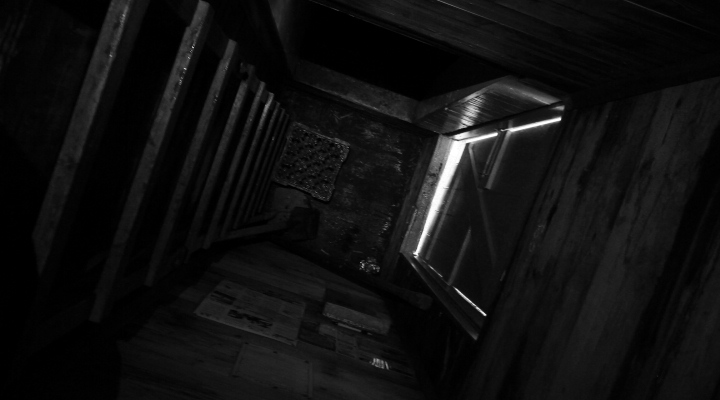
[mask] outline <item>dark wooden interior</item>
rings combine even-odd
[[[6,335],[1,356],[10,371],[2,376],[0,398],[185,399],[643,399],[720,399],[720,29],[720,6],[707,0],[610,0],[599,2],[561,0],[7,0],[0,3],[0,119],[5,271],[2,300]],[[445,161],[438,156],[457,138],[550,111],[563,113],[548,142],[529,144],[512,155],[517,174],[503,188],[523,193],[521,210],[499,196],[493,205],[494,222],[505,227],[499,266],[482,285],[484,315],[469,315],[412,255]],[[222,279],[307,305],[294,347],[193,315],[193,311]],[[272,180],[289,135],[300,125],[350,146],[328,202]],[[330,301],[393,321],[387,335],[334,326],[322,309]],[[440,238],[447,246],[433,257],[451,257],[461,251],[462,234]]]

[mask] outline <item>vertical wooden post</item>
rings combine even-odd
[[[272,130],[273,118],[277,116],[278,104],[270,100],[263,115],[247,157],[243,165],[236,189],[234,193],[226,215],[221,225],[219,235],[223,236],[232,225],[236,214],[242,211],[238,209],[240,197],[245,197],[250,189],[250,183],[249,179],[259,173],[259,163],[261,162],[262,150],[262,146],[272,134]],[[272,117],[268,118],[270,108],[273,109]]]
[[[33,239],[37,260],[38,271],[42,278],[51,282],[59,263],[83,191],[106,124],[133,47],[148,5],[149,0],[113,0],[110,5],[96,45],[54,170],[33,232]]]
[[[199,0],[192,22],[186,29],[167,83],[152,127],[127,197],[118,227],[113,238],[112,246],[96,291],[96,300],[90,319],[95,322],[100,322],[112,306],[118,280],[122,275],[132,249],[131,243],[140,223],[148,194],[155,184],[156,166],[161,163],[169,141],[168,138],[173,130],[185,95],[204,44],[207,33],[211,24],[212,10],[209,4]]]
[[[281,107],[277,107],[270,124],[269,131],[263,141],[256,165],[252,169],[254,172],[248,185],[248,189],[243,193],[241,201],[236,214],[232,221],[232,227],[236,226],[250,217],[251,217],[249,207],[251,204],[250,200],[252,199],[262,183],[261,178],[265,170],[271,163],[270,157],[271,153],[270,144],[276,140],[279,134],[284,117],[284,111]]]
[[[241,111],[246,101],[250,83],[255,79],[254,72],[254,67],[250,66],[248,78],[240,84],[224,129],[201,195],[191,226],[186,242],[186,246],[188,250],[188,255],[196,250],[201,240],[200,235],[202,226],[223,165],[229,149],[229,144],[235,132]]]
[[[162,276],[162,262],[174,231],[179,212],[186,199],[186,193],[196,169],[199,160],[206,143],[210,129],[217,116],[220,101],[228,84],[231,71],[235,68],[238,58],[237,43],[228,39],[223,57],[218,66],[199,119],[197,127],[175,188],[161,228],[159,237],[152,254],[149,271],[145,281],[146,286],[151,286]]]
[[[231,189],[232,189],[237,171],[243,154],[250,138],[253,124],[258,113],[260,104],[265,94],[265,82],[261,82],[250,110],[250,113],[245,123],[241,137],[229,167],[226,179],[220,193],[219,199],[211,219],[210,225],[207,233],[204,239],[203,248],[207,248],[215,241],[217,233],[220,218],[223,213]],[[265,110],[262,114],[265,115]]]
[[[285,122],[285,126],[283,127],[271,157],[271,162],[263,178],[264,182],[260,190],[255,204],[250,208],[251,212],[251,215],[256,214],[260,209],[264,203],[267,197],[269,188],[276,165],[282,154],[287,137],[292,126],[292,121],[288,116]]]

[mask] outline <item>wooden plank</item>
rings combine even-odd
[[[414,173],[407,190],[403,203],[388,244],[387,250],[381,261],[380,277],[389,282],[395,282],[395,271],[399,257],[402,251],[402,243],[408,233],[411,226],[413,217],[417,209],[415,204],[419,196],[428,168],[429,168],[437,138],[425,138],[422,143],[423,149],[414,169]]]
[[[258,69],[262,71],[268,82],[282,82],[286,80],[290,80],[292,75],[290,61],[286,56],[283,45],[279,35],[278,28],[268,1],[254,2],[238,2],[238,13],[245,18],[245,27],[238,27],[238,34],[247,34],[253,38],[252,43],[256,58],[248,60],[257,64]],[[230,36],[235,37],[231,32]]]
[[[266,83],[261,81],[254,99],[247,119],[245,122],[239,142],[235,150],[230,164],[228,168],[226,179],[222,187],[219,198],[211,218],[207,234],[203,239],[202,248],[208,248],[216,239],[221,215],[225,212],[225,207],[231,190],[235,182],[235,177],[237,173],[241,159],[245,151],[252,133],[252,128],[260,110],[260,104],[266,93],[265,89]]]
[[[54,274],[77,210],[78,200],[82,193],[107,121],[113,103],[147,7],[149,0],[114,0],[110,5],[89,65],[68,130],[47,190],[33,233],[33,238],[39,274],[49,277]]]
[[[174,231],[178,215],[187,196],[187,192],[199,160],[207,141],[210,129],[218,115],[219,104],[228,84],[230,76],[238,61],[237,43],[229,39],[224,55],[218,66],[216,73],[206,98],[198,124],[174,191],[150,261],[150,267],[145,284],[151,287],[165,272],[161,271],[162,263]]]
[[[246,223],[252,221],[258,211],[256,205],[261,190],[266,180],[272,178],[268,178],[269,170],[271,170],[274,164],[274,151],[277,146],[289,117],[285,110],[281,108],[281,114],[277,123],[276,131],[273,136],[267,150],[261,170],[258,176],[258,180],[255,187],[250,190],[248,204],[242,207],[244,213],[240,215],[237,224]]]
[[[245,238],[262,234],[268,233],[279,232],[284,230],[287,228],[287,224],[283,222],[284,223],[271,223],[254,227],[243,228],[235,230],[230,232],[220,239],[224,241],[227,240],[233,240]]]
[[[222,222],[219,226],[218,236],[222,237],[228,230],[235,226],[233,223],[236,215],[240,213],[238,209],[241,196],[246,196],[250,187],[249,179],[260,171],[257,169],[259,160],[262,155],[261,150],[261,143],[265,143],[267,138],[272,134],[270,130],[272,119],[269,112],[272,108],[274,116],[279,104],[273,101],[274,95],[270,94],[251,144],[244,162],[240,170],[241,171],[231,200],[228,207],[228,210]]]
[[[292,121],[288,114],[285,122],[285,126],[282,128],[281,133],[276,143],[271,156],[271,163],[263,178],[264,183],[261,187],[258,193],[257,202],[250,209],[251,210],[250,216],[257,214],[261,210],[268,195],[269,188],[276,165],[279,160],[284,148],[288,134],[289,134],[292,125]]]
[[[273,111],[273,113],[269,121],[265,135],[264,135],[253,166],[251,169],[252,172],[245,186],[247,188],[241,193],[235,193],[238,198],[236,204],[233,208],[233,212],[231,220],[226,222],[230,228],[235,227],[240,227],[243,223],[243,217],[247,212],[248,200],[252,195],[253,190],[257,190],[255,186],[260,174],[262,173],[262,167],[267,160],[267,144],[270,143],[277,131],[278,123],[282,113],[279,103]]]
[[[526,14],[491,1],[440,0],[440,2],[463,11],[481,17],[530,36],[537,37],[541,40],[548,43],[561,43],[572,52],[600,60],[619,64],[621,68],[631,71],[644,68],[648,61],[638,59],[637,53],[616,44],[606,42],[604,37],[590,34],[587,30],[577,31],[570,35],[566,31],[555,26],[536,16]]]
[[[233,207],[235,213],[232,217],[232,220],[228,219],[229,225],[223,229],[227,231],[228,227],[233,227],[238,226],[243,218],[247,213],[248,202],[253,192],[257,190],[257,186],[259,178],[263,171],[263,167],[268,161],[268,145],[277,134],[278,130],[278,123],[283,111],[278,104],[274,111],[263,139],[253,166],[248,169],[253,172],[242,193],[242,199],[238,202],[236,202],[237,206]]]
[[[563,101],[571,108],[583,108],[642,94],[648,92],[716,76],[720,75],[720,52],[714,52],[697,58],[682,61],[672,65],[662,67],[623,79],[603,84],[570,95]]]
[[[315,2],[349,13],[357,17],[423,41],[430,41],[450,47],[454,52],[460,51],[494,63],[508,69],[511,73],[532,77],[569,91],[588,86],[591,82],[598,82],[623,75],[615,66],[577,54],[571,54],[562,43],[548,43],[468,13],[457,10],[438,2],[426,2],[418,0],[398,0],[384,1],[382,5],[372,6],[358,0],[315,0]]]
[[[211,22],[213,11],[208,3],[199,1],[192,22],[186,29],[167,83],[144,150],[137,169],[116,231],[112,243],[112,247],[96,290],[96,300],[90,320],[96,322],[101,321],[113,305],[117,282],[122,276],[132,250],[132,241],[142,219],[147,195],[155,185],[156,166],[162,163],[170,135],[173,130],[188,87],[204,44]]]
[[[624,38],[639,36],[649,38],[651,42],[662,43],[671,48],[675,54],[697,55],[713,50],[717,41],[717,37],[676,20],[648,10],[626,1],[614,1],[602,6],[598,4],[587,4],[581,5],[576,2],[565,0],[548,0],[551,2],[579,12],[585,15],[585,19],[594,19],[611,29],[621,32]],[[712,13],[710,6],[706,12]]]
[[[220,171],[229,153],[229,144],[234,134],[236,134],[236,127],[239,122],[240,113],[248,97],[248,92],[251,81],[255,80],[255,76],[254,67],[251,66],[248,79],[242,82],[237,92],[217,149],[214,157],[196,210],[193,219],[186,241],[186,248],[188,248],[188,255],[195,251],[202,239],[200,237],[202,226],[205,220],[212,196],[214,192],[219,179]]]
[[[358,105],[365,109],[369,109],[382,114],[408,122],[413,122],[413,113],[418,101],[379,87],[369,84],[341,73],[305,60],[301,60],[295,70],[294,75],[295,80]]]
[[[664,315],[660,306],[674,290],[686,291],[687,284],[670,273],[686,255],[687,236],[697,229],[692,198],[708,189],[697,184],[702,171],[716,177],[715,157],[717,137],[720,77],[573,112],[565,124],[565,129],[550,175],[543,186],[523,236],[521,252],[509,272],[492,320],[478,350],[478,357],[468,379],[465,399],[479,396],[536,399],[581,398],[594,399],[627,398],[639,381],[625,372],[636,371],[654,354],[648,352],[663,325],[646,324]],[[713,365],[711,390],[703,382],[687,380],[689,390],[703,396],[667,396],[675,398],[710,398],[717,394]],[[654,398],[665,398],[656,391],[663,375],[646,374],[644,384]],[[704,367],[690,360],[699,360],[692,355],[685,359],[691,364],[672,366],[677,371]],[[695,348],[691,353],[716,352],[716,348]],[[689,296],[701,296],[700,292],[690,291]]]
[[[707,7],[703,7],[701,2],[678,2],[671,0],[622,0],[628,3],[669,19],[672,19],[713,35],[720,38],[720,28],[717,23],[718,10],[717,6],[709,13]]]

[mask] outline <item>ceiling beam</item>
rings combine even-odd
[[[548,43],[488,20],[435,1],[430,2],[421,0],[388,0],[373,2],[358,0],[313,0],[313,1],[385,28],[441,48],[496,64],[516,75],[531,77],[554,85],[567,91],[571,91],[591,85],[604,77],[613,66],[579,54],[575,54],[559,44]]]

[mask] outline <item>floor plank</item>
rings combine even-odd
[[[181,291],[177,298],[158,307],[147,320],[134,326],[132,332],[117,343],[123,364],[118,399],[308,399],[423,399],[407,355],[403,352],[400,339],[392,328],[387,335],[367,334],[340,327],[321,314],[325,301],[334,300],[358,311],[372,315],[387,312],[382,298],[366,289],[317,266],[270,243],[259,243],[233,249],[213,263],[197,283]],[[275,297],[304,301],[306,305],[297,347],[228,326],[194,315],[194,309],[225,278],[254,290],[271,294]]]

